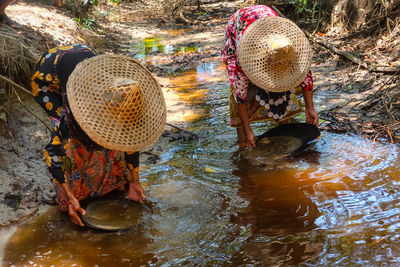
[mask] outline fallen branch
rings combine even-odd
[[[3,79],[5,82],[9,83],[14,86],[31,95],[32,95],[32,92],[24,87],[16,83],[10,79],[0,74],[0,79]]]
[[[316,43],[328,49],[329,49],[339,55],[346,58],[351,61],[359,65],[372,72],[396,73],[400,72],[400,68],[389,67],[383,66],[377,66],[369,67],[367,63],[349,52],[340,50],[334,46],[333,45],[321,40],[319,40],[313,37],[309,32],[305,31],[304,30],[305,35]]]
[[[273,9],[277,12],[280,17],[286,18],[285,14],[284,16],[283,14],[275,5],[271,5],[272,9]]]
[[[333,45],[321,40],[319,40],[313,37],[309,32],[305,31],[304,30],[305,35],[312,40],[322,46],[329,49],[337,54],[342,56],[359,65],[367,69],[369,69],[367,63],[364,61],[358,58],[350,53],[349,52],[340,50],[334,46]]]
[[[375,103],[380,101],[381,99],[382,98],[378,96],[378,93],[380,93],[385,90],[389,90],[391,89],[399,86],[399,84],[395,83],[392,82],[394,82],[396,77],[393,76],[381,85],[379,89],[372,95],[368,96],[363,102],[363,109],[368,108],[374,105],[375,105]],[[361,102],[357,104],[354,106],[358,106]],[[392,84],[389,85],[389,83],[392,83]]]
[[[166,125],[167,125],[178,130],[182,132],[184,132],[193,136],[197,138],[199,138],[199,136],[198,135],[194,133],[183,129],[179,127],[169,123],[166,123]]]
[[[187,24],[191,25],[192,23],[193,25],[193,22],[186,18],[183,13],[183,9],[179,11],[179,18],[184,22]]]
[[[376,72],[394,73],[396,73],[400,72],[400,68],[391,67],[387,66],[373,66],[371,69],[371,71]]]
[[[313,40],[313,41],[326,48],[329,49],[339,55],[344,57],[357,64],[373,72],[395,73],[396,73],[400,72],[400,68],[397,68],[385,66],[379,66],[369,67],[367,63],[359,58],[350,53],[349,52],[340,50],[331,44],[328,43],[321,40],[316,40],[318,39],[314,38],[312,34],[305,30],[304,31],[305,35],[309,38]],[[277,12],[280,17],[286,18],[283,14],[276,6],[272,5],[271,7]],[[400,12],[400,9],[399,11],[391,12],[387,14],[384,18],[390,15],[396,14],[396,13]]]
[[[37,119],[51,132],[52,130],[50,128],[44,121],[31,111],[21,99],[19,95],[16,91],[17,90],[13,89],[14,92],[17,97],[19,102],[24,106],[26,110],[30,113]]]

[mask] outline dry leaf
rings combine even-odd
[[[205,170],[208,172],[216,173],[217,171],[208,167],[205,167]]]

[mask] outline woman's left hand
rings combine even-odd
[[[318,115],[314,108],[307,108],[305,112],[306,118],[306,122],[314,125],[318,127],[319,122]]]
[[[127,195],[125,198],[138,202],[142,204],[143,204],[143,200],[147,198],[146,197],[144,193],[144,189],[142,187],[139,182],[129,182],[129,190]]]

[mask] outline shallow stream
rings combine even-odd
[[[151,211],[144,223],[127,232],[108,233],[79,228],[72,225],[67,216],[53,207],[41,215],[15,228],[1,230],[0,246],[3,266],[180,266],[207,265],[230,266],[251,265],[264,266],[297,265],[301,264],[322,266],[353,265],[375,266],[400,264],[400,162],[398,147],[388,144],[374,143],[356,136],[323,132],[321,138],[312,149],[298,156],[281,160],[265,168],[256,168],[241,159],[239,150],[235,144],[236,133],[228,124],[228,81],[221,63],[212,61],[201,64],[195,69],[171,78],[171,90],[194,112],[180,126],[199,135],[199,141],[171,142],[157,164],[142,167],[140,173]],[[321,110],[329,94],[320,89],[315,96],[316,110]],[[270,125],[259,124],[253,127],[257,134],[263,133]],[[301,116],[296,120],[304,121]]]

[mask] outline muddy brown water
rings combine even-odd
[[[258,168],[247,163],[235,145],[235,131],[228,126],[228,85],[226,76],[218,61],[199,65],[195,70],[173,78],[174,87],[169,88],[182,95],[181,100],[188,103],[198,116],[189,119],[181,126],[200,135],[200,141],[172,142],[157,164],[145,166],[141,169],[141,177],[152,208],[144,223],[128,231],[110,233],[78,228],[71,224],[66,214],[59,212],[55,207],[23,224],[0,231],[0,246],[3,266],[201,266],[206,265],[229,266],[252,266],[311,265],[324,266],[359,265],[372,266],[400,264],[400,171],[398,167],[400,162],[397,146],[372,142],[356,136],[322,132],[321,138],[312,149],[295,157],[282,158],[267,168]],[[322,86],[316,96],[316,107],[321,110],[329,94],[324,93]],[[260,134],[268,127],[260,123],[254,126],[255,133]],[[196,97],[187,97],[191,91]],[[301,115],[297,120],[305,121]]]

